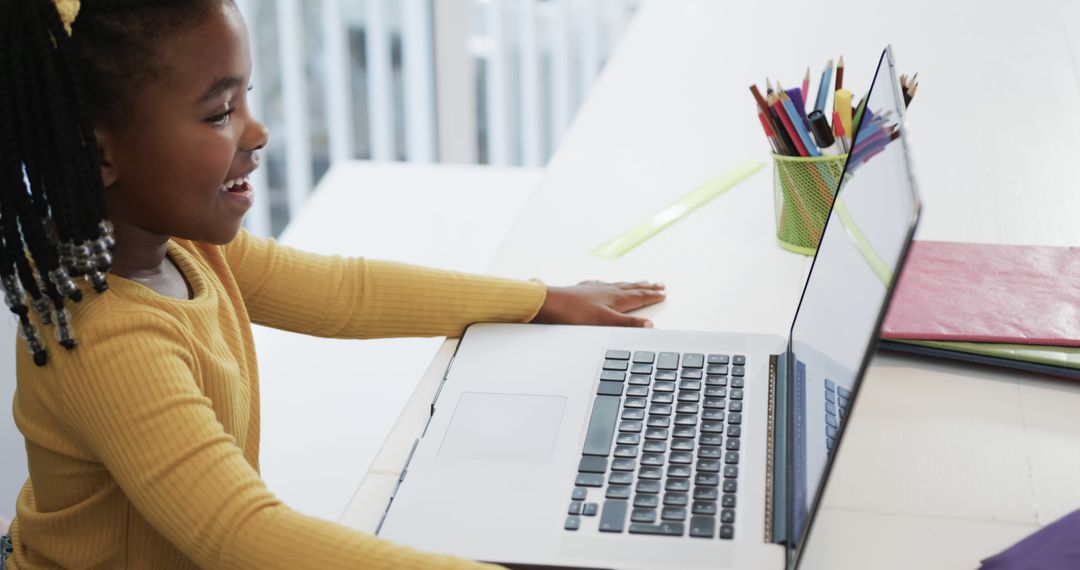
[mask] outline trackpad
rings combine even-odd
[[[566,397],[468,392],[461,395],[438,454],[439,459],[487,460],[505,462],[543,463],[550,459],[566,402]]]

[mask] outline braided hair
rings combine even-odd
[[[77,344],[65,301],[80,302],[83,294],[75,280],[83,277],[99,294],[105,292],[115,244],[112,225],[107,218],[99,152],[94,133],[95,123],[123,130],[133,122],[132,110],[137,90],[163,75],[158,59],[161,39],[192,23],[224,0],[0,0],[0,249],[0,288],[10,311],[19,318],[19,332],[38,367],[47,364],[48,350],[30,316],[31,307],[43,326],[54,326],[59,345],[71,351]]]

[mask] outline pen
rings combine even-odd
[[[822,111],[815,110],[810,114],[809,119],[814,138],[823,155],[830,156],[840,154],[840,146],[836,140],[832,135],[828,122]]]

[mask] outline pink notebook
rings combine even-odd
[[[1080,247],[1017,246],[925,241],[914,241],[883,326],[881,336],[887,339],[959,341],[1080,347]]]

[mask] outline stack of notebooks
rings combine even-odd
[[[880,348],[890,350],[956,359],[1080,379],[1080,247],[1017,246],[926,241],[915,241],[912,247],[882,328]]]

